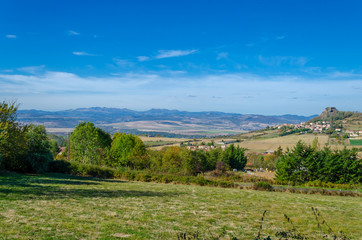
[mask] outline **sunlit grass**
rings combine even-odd
[[[312,212],[311,207],[318,208],[334,231],[343,231],[350,237],[357,239],[362,235],[361,224],[361,201],[359,197],[326,196],[243,190],[180,185],[134,182],[76,177],[59,174],[50,174],[38,176],[28,176],[16,174],[0,175],[0,236],[9,239],[115,239],[123,238],[134,239],[177,239],[177,232],[187,232],[198,231],[206,235],[219,234],[224,228],[228,235],[233,235],[240,239],[252,239],[257,235],[263,210],[267,210],[262,233],[263,236],[274,236],[276,231],[286,230],[291,227],[285,222],[283,214],[287,214],[293,221],[298,231],[312,239],[320,239],[321,236]]]

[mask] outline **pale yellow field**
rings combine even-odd
[[[175,138],[159,137],[151,137],[143,136],[139,136],[140,138],[143,142],[152,141],[167,141],[182,142],[192,140],[192,139]]]
[[[250,151],[260,152],[264,152],[270,150],[276,150],[280,145],[285,151],[287,148],[291,148],[300,140],[307,144],[311,144],[316,136],[320,145],[320,147],[324,147],[328,142],[328,136],[326,135],[317,135],[317,136],[313,134],[305,134],[303,135],[289,135],[275,138],[265,139],[260,139],[246,140],[237,144],[241,147],[246,148]]]

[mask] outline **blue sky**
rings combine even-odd
[[[306,115],[319,114],[326,106],[334,106],[342,110],[362,111],[362,1],[263,1],[259,0],[241,1],[106,1],[31,1],[1,0],[0,6],[0,100],[17,100],[23,109],[59,110],[92,106],[127,108],[138,110],[146,110],[152,108],[163,108],[193,111],[215,111],[262,114],[293,114]]]

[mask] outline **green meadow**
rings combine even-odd
[[[362,146],[362,139],[350,139],[349,142],[350,140],[350,145],[353,146]]]
[[[311,207],[317,208],[324,220],[335,233],[343,231],[349,239],[359,239],[362,234],[361,198],[355,197],[327,196],[233,189],[167,184],[122,181],[72,176],[62,174],[24,175],[7,173],[0,175],[0,239],[178,239],[181,233],[187,236],[197,235],[202,239],[256,239],[261,225],[260,239],[269,236],[273,239],[280,239],[274,235],[278,232],[291,232],[294,224],[294,232],[312,239],[321,239],[323,234],[328,234],[328,226],[324,224],[319,228]],[[266,214],[261,224],[261,216],[266,209]],[[290,222],[286,221],[284,214],[289,217]]]

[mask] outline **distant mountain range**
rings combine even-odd
[[[22,110],[18,110],[18,120],[25,123],[42,124],[48,129],[54,132],[62,132],[62,129],[73,128],[81,121],[90,121],[110,132],[119,131],[129,132],[131,130],[141,132],[160,132],[189,135],[220,135],[229,134],[261,129],[267,126],[289,123],[293,124],[307,121],[318,115],[309,116],[287,115],[275,116],[271,116],[217,112],[192,112],[162,109],[153,109],[146,111],[136,111],[127,109],[92,107],[94,108],[81,108],[73,110],[58,111]]]

